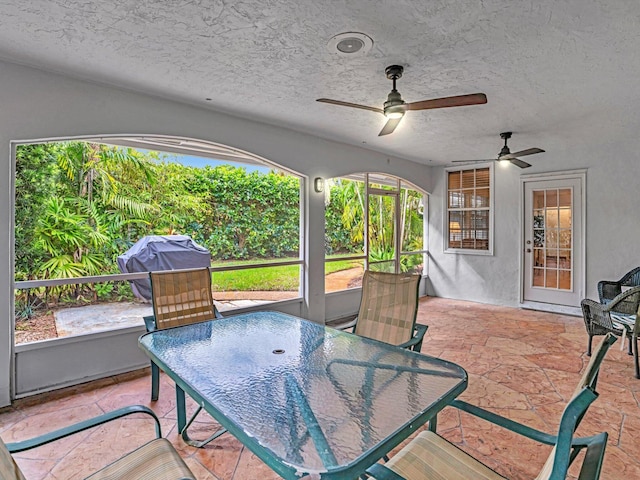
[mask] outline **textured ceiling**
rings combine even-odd
[[[640,104],[640,3],[635,0],[426,1],[422,0],[369,1],[267,0],[233,1],[193,0],[17,0],[0,2],[0,58],[11,61],[136,90],[282,126],[430,164],[445,164],[455,159],[495,157],[501,146],[499,131],[514,130],[510,145],[513,151],[537,145],[551,153],[554,148],[565,150],[567,142],[589,148],[589,143],[605,136],[611,144],[627,134],[637,135],[640,119],[635,107]],[[486,105],[408,113],[394,134],[378,138],[385,117],[371,112],[318,103],[314,99],[324,97],[381,107],[392,85],[383,72],[391,63],[405,66],[404,76],[397,83],[405,102],[484,91],[489,99]],[[326,50],[327,42],[336,34],[349,31],[364,32],[375,41],[367,56],[344,58]],[[545,162],[541,154],[530,162]]]

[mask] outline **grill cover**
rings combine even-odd
[[[211,262],[210,252],[205,248],[199,245],[188,236],[182,235],[167,235],[165,236],[148,236],[144,237],[134,244],[128,251],[117,257],[117,263],[121,273],[130,273],[205,267],[210,266]],[[146,301],[151,300],[151,290],[149,278],[130,280],[131,287],[135,296]]]

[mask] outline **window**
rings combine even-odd
[[[446,235],[445,250],[452,252],[463,252],[483,254],[492,254],[492,234],[493,219],[492,211],[493,199],[491,182],[493,170],[492,165],[482,168],[447,170],[447,203],[445,223]]]

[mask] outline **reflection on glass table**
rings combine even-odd
[[[467,387],[467,373],[457,365],[277,312],[255,312],[208,322],[148,333],[139,338],[140,348],[177,383],[178,428],[188,439],[184,395],[185,391],[217,421],[283,478],[354,479],[424,424]]]

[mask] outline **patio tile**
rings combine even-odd
[[[247,449],[244,448],[241,454],[240,459],[233,480],[238,479],[249,479],[272,480],[278,480],[282,477],[278,475],[265,464],[260,459]],[[231,476],[220,480],[232,480]]]
[[[425,298],[420,303],[417,321],[429,325],[422,352],[458,363],[469,373],[469,386],[460,398],[535,428],[551,432],[556,429],[563,410],[589,360],[586,354],[587,337],[582,318],[436,298]],[[164,434],[174,445],[198,478],[202,480],[271,480],[279,477],[229,433],[224,435],[200,450],[184,444],[176,430],[175,396],[174,383],[161,373],[160,396],[158,402],[150,402],[150,368],[141,370],[15,401],[12,406],[0,409],[0,434],[5,442],[20,440],[132,403],[148,405],[159,415]],[[609,437],[602,478],[609,480],[640,478],[640,381],[634,378],[632,358],[616,343],[608,353],[600,373],[598,387],[599,397],[590,408],[578,431],[585,435],[607,430]],[[14,457],[30,480],[73,480],[81,478],[152,438],[154,430],[150,420],[137,414]],[[438,433],[499,472],[513,479],[529,479],[535,476],[547,457],[550,449],[452,408],[446,408],[438,417]],[[207,414],[201,414],[190,428],[192,437],[204,438],[218,426]],[[198,406],[188,398],[188,413]],[[575,478],[579,467],[573,466],[569,478]]]
[[[243,445],[231,435],[227,433],[218,438],[215,442],[210,443],[206,447],[195,452],[194,456],[206,469],[214,474],[222,480],[233,479],[243,451]]]

